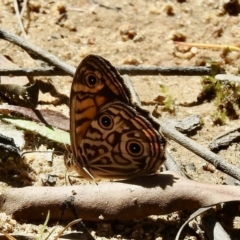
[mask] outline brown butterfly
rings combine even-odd
[[[70,127],[71,143],[73,155],[73,160],[72,164],[76,171],[82,176],[89,179],[127,179],[150,174],[156,172],[165,159],[164,155],[166,142],[164,138],[153,126],[155,124],[151,118],[144,116],[146,112],[133,104],[131,94],[122,77],[112,65],[109,61],[99,56],[94,55],[90,55],[83,59],[76,71],[72,84],[70,100]]]

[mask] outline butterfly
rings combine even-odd
[[[160,127],[152,119],[146,111],[133,103],[133,96],[124,79],[112,65],[108,60],[96,55],[89,55],[82,60],[77,69],[73,79],[70,97],[70,134],[73,157],[71,164],[82,177],[89,179],[128,179],[148,175],[157,171],[165,159],[165,152],[166,140],[155,128]]]

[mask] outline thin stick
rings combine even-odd
[[[1,38],[19,46],[29,53],[31,55],[48,63],[61,69],[66,72],[70,75],[73,76],[75,72],[76,69],[72,66],[62,61],[54,55],[49,53],[49,52],[43,50],[39,47],[21,38],[20,37],[0,28],[0,38]]]
[[[237,179],[238,180],[240,180],[240,169],[239,169],[235,166],[227,162],[222,158],[217,155],[208,149],[200,145],[194,141],[187,137],[186,137],[175,129],[174,125],[173,125],[170,121],[161,123],[161,131],[169,137],[171,138],[178,143],[196,154],[215,166],[216,168],[217,169]]]
[[[100,7],[101,7],[105,8],[109,10],[113,10],[118,12],[122,9],[121,8],[117,7],[110,7],[106,5],[102,4],[95,0],[90,0],[95,4],[96,4]]]
[[[136,75],[160,75],[169,76],[173,75],[186,76],[196,76],[211,75],[212,71],[210,67],[170,67],[150,66],[118,66],[117,69],[121,74]]]
[[[167,170],[169,170],[177,173],[184,177],[186,177],[186,176],[181,169],[177,163],[174,159],[169,152],[170,151],[166,151],[166,162],[165,160],[164,164]]]
[[[80,12],[84,12],[86,11],[80,8],[72,7],[67,7],[67,11],[75,11]]]
[[[217,74],[215,77],[216,80],[223,81],[234,82],[238,82],[239,84],[240,80],[240,77],[238,76],[237,76],[230,74]]]
[[[70,76],[68,75],[70,74],[65,71],[64,70],[53,67],[46,67],[44,68],[24,68],[18,69],[16,68],[0,69],[0,75],[3,76],[11,76],[9,75],[16,76],[57,76],[55,75],[62,76]],[[72,74],[71,76],[73,76]]]
[[[25,39],[27,35],[24,28],[21,17],[19,11],[17,0],[12,1],[14,2],[14,7],[17,19],[18,22],[22,33],[23,33]]]
[[[27,6],[28,0],[24,0],[20,14],[21,19],[22,18]]]
[[[194,47],[192,46],[196,47],[205,48],[222,49],[228,49],[232,51],[238,51],[239,53],[240,49],[240,48],[236,46],[232,45],[223,45],[203,43],[195,43],[179,42],[174,42],[179,45]]]
[[[193,76],[197,75],[199,76],[204,75],[208,75],[211,73],[211,69],[207,67],[173,67],[145,66],[120,66],[116,69],[121,73],[119,74],[138,75],[162,75],[169,76],[173,75],[186,76]],[[0,69],[0,75],[3,76],[7,76],[11,75],[18,76],[56,76],[54,75],[65,76],[70,74],[62,69],[58,69],[53,67],[47,67],[45,68],[34,68],[28,69],[30,68],[15,69],[17,68]]]

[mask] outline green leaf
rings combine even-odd
[[[70,145],[70,137],[69,133],[60,129],[55,128],[51,126],[47,126],[43,124],[40,124],[29,120],[21,119],[16,118],[2,115],[0,115],[0,119],[5,122],[10,123],[16,126],[21,129],[23,129],[30,132],[36,133],[48,139],[61,144],[66,144]]]

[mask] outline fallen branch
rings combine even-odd
[[[238,180],[240,180],[240,169],[233,165],[227,162],[222,158],[217,155],[208,149],[200,145],[196,142],[177,131],[171,121],[161,122],[161,131],[168,137],[172,139],[181,145],[207,161],[212,164],[219,170],[237,179]]]
[[[137,75],[152,75],[150,76],[157,75],[170,76],[174,75],[185,76],[197,76],[210,75],[211,73],[211,68],[207,67],[171,67],[149,66],[130,66],[126,65],[128,66],[119,66],[115,68],[123,75],[124,74],[132,75],[130,76]],[[18,76],[56,76],[54,75],[64,76],[69,75],[69,72],[64,71],[64,70],[51,67],[46,67],[48,68],[34,68],[30,69],[26,68],[18,69],[0,69],[0,75],[3,76],[7,76],[11,75]]]
[[[75,200],[73,203],[77,213],[82,220],[89,220],[96,221],[100,220],[119,219],[126,220],[145,217],[151,215],[160,215],[169,213],[180,210],[191,210],[225,201],[240,201],[240,195],[239,188],[235,186],[215,185],[191,181],[181,177],[171,172],[165,172],[163,173],[131,180],[119,182],[103,182],[83,185],[62,187],[35,187],[15,188],[9,189],[0,195],[0,212],[4,212],[7,214],[12,214],[17,219],[32,221],[43,221],[47,215],[47,211],[50,210],[51,220],[60,220],[62,213],[61,207],[63,203],[71,197]],[[72,220],[72,214],[70,210],[66,209],[63,214],[63,220]]]
[[[115,68],[121,73],[119,74],[138,75],[157,75],[170,76],[174,75],[183,76],[196,76],[211,75],[212,69],[209,67],[169,67],[151,66],[119,66]]]
[[[3,76],[11,76],[9,75],[18,76],[58,76],[69,76],[69,73],[60,69],[59,69],[52,67],[47,67],[43,68],[34,68],[30,69],[26,68],[16,69],[17,68],[0,69],[0,75]]]
[[[73,77],[73,73],[74,75],[76,68],[62,61],[54,55],[49,53],[49,52],[43,50],[39,47],[25,40],[20,37],[5,30],[1,28],[0,29],[0,38],[1,38],[10,42],[17,45],[25,50],[29,55],[33,56],[38,59],[40,59],[66,72]]]

